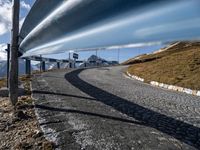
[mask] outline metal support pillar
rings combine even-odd
[[[7,50],[6,48],[7,54],[7,89],[9,86],[9,69],[10,55],[10,44],[7,44]]]
[[[86,60],[84,63],[84,67],[87,67]]]
[[[118,59],[118,63],[119,63],[120,53],[120,48],[118,48],[118,57],[117,55]]]
[[[76,59],[74,57],[73,68],[76,68]]]
[[[60,62],[57,62],[57,68],[60,69]]]
[[[40,61],[40,73],[42,70],[42,61]],[[40,55],[41,60],[42,59],[42,55]]]
[[[9,97],[12,104],[15,105],[17,103],[18,99],[18,43],[19,25],[19,14],[20,4],[20,0],[13,0],[13,4],[12,19],[12,24],[11,41],[10,59],[9,77]]]
[[[26,67],[25,65],[26,70],[24,71],[26,71],[26,75],[31,75],[31,60],[27,59],[25,59],[26,64],[25,62]]]
[[[45,61],[42,61],[42,68],[41,66],[43,72],[44,71],[46,70],[45,65]]]
[[[69,59],[68,57],[69,63],[69,68],[72,68],[72,65],[70,55],[70,51],[69,54]]]

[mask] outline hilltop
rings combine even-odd
[[[147,81],[145,82],[151,81],[155,81],[179,86],[196,90],[200,90],[200,79],[199,81],[200,73],[200,42],[178,42],[172,44],[153,53],[149,54],[144,54],[131,59],[123,63],[125,65],[129,65],[128,70],[130,73],[143,78]]]

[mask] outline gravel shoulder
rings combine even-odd
[[[198,149],[200,146],[200,98],[182,93],[174,92],[154,87],[137,81],[128,79],[123,76],[123,71],[127,67],[109,67],[107,68],[97,68],[82,70],[57,71],[44,73],[41,75],[35,75],[32,82],[33,97],[35,100],[36,110],[40,125],[48,139],[56,143],[60,149],[117,149],[145,149],[151,150],[159,149],[163,150],[174,149]]]

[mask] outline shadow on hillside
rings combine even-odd
[[[84,81],[79,77],[79,74],[84,70],[82,69],[78,70],[76,70],[66,74],[65,76],[66,80],[74,86],[79,89],[83,92],[89,95],[99,101],[111,107],[120,112],[136,119],[140,122],[144,123],[145,126],[148,126],[154,128],[175,138],[181,141],[198,149],[199,149],[200,145],[200,128],[194,126],[179,120],[177,120],[173,118],[149,109],[134,103],[122,98],[107,92]]]

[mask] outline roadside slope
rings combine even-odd
[[[147,55],[143,55],[138,58],[129,60],[122,64],[127,64],[131,65],[128,69],[129,73],[130,73],[145,79],[147,82],[150,81],[155,81],[167,84],[170,84],[179,86],[196,90],[200,90],[200,81],[198,77],[200,76],[200,43],[194,42],[196,43],[188,42],[178,42],[180,43],[175,43],[174,46],[169,45],[169,47],[151,54]]]

